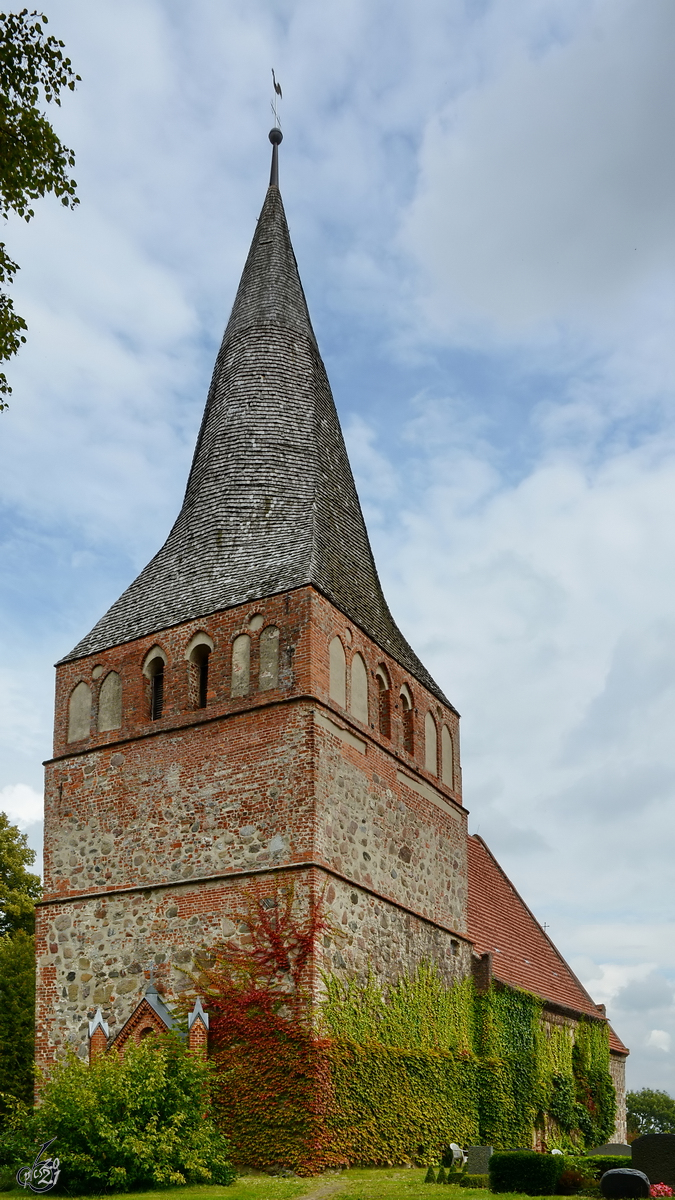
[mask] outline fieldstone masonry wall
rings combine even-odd
[[[84,1058],[88,1052],[88,1016],[100,1005],[114,1039],[141,1000],[152,967],[157,985],[166,1000],[176,999],[191,986],[190,976],[210,947],[224,940],[246,939],[246,879],[232,878],[214,884],[181,885],[41,907],[38,923],[38,966],[44,984],[38,996],[38,1056],[47,1065],[67,1044]],[[315,968],[349,976],[370,969],[385,982],[395,980],[404,968],[412,969],[424,959],[434,958],[449,984],[469,970],[469,944],[375,896],[315,868],[282,873],[282,880],[294,879],[301,909],[310,891],[325,895],[335,932],[323,938],[316,949]],[[276,874],[269,874],[270,895],[275,891]],[[320,988],[318,969],[314,984]]]
[[[625,1081],[626,1067],[626,1057],[622,1055],[610,1053],[610,1071],[616,1092],[617,1102],[617,1110],[614,1134],[612,1141],[625,1144],[627,1139],[626,1085]]]
[[[431,956],[449,981],[470,971],[470,948],[466,935],[466,815],[461,805],[459,765],[450,787],[424,768],[424,719],[430,710],[457,735],[457,714],[426,690],[310,587],[180,626],[58,667],[54,758],[47,766],[45,813],[45,900],[38,912],[38,1061],[45,1067],[67,1042],[86,1054],[87,1020],[100,1004],[113,1038],[141,998],[151,964],[167,1003],[184,991],[198,955],[224,937],[240,936],[234,914],[241,908],[241,880],[279,873],[295,878],[300,901],[311,884],[325,889],[338,933],[316,949],[316,967],[347,972],[374,970],[384,983]],[[207,708],[196,708],[188,650],[199,633],[212,640]],[[119,673],[122,699],[120,728],[99,731],[97,689],[112,669]],[[93,690],[89,735],[68,743],[68,706],[72,691],[83,681]],[[150,720],[149,683],[141,667],[155,645],[166,656],[163,717]],[[345,647],[347,664],[346,708],[329,698],[329,644],[338,635]],[[250,683],[247,695],[231,696],[232,646],[245,631],[251,639]],[[369,721],[349,715],[350,663],[357,652],[366,664]],[[376,723],[377,667],[384,666],[392,684],[391,737],[382,736]],[[279,679],[273,689],[260,654],[260,630],[279,628]],[[414,699],[413,748],[405,749],[400,690],[404,684]]]
[[[318,806],[323,819],[318,832],[317,846],[322,860],[350,878],[392,898],[407,909],[436,920],[458,932],[466,931],[466,813],[448,805],[448,813],[397,780],[397,761],[369,754],[367,746],[363,753],[319,726],[317,733],[316,781]]]
[[[325,895],[338,933],[324,944],[323,969],[350,978],[356,974],[364,980],[369,967],[378,980],[386,984],[395,982],[403,970],[412,971],[423,961],[434,961],[448,986],[467,976],[471,968],[471,945],[465,938],[449,936],[446,931],[356,886],[330,879]]]

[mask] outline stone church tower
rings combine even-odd
[[[462,804],[457,713],[411,649],[389,613],[379,582],[331,392],[312,327],[282,206],[277,171],[278,131],[274,131],[271,181],[217,360],[181,511],[165,545],[87,636],[57,666],[54,756],[46,766],[44,896],[38,911],[38,1063],[47,1068],[67,1043],[86,1055],[90,1021],[99,1007],[95,1036],[119,1034],[143,998],[151,966],[166,1005],[186,986],[186,971],[201,948],[234,934],[246,882],[294,879],[297,897],[323,891],[344,935],[336,944],[316,946],[316,965],[347,975],[370,966],[383,981],[432,957],[448,982],[469,973],[475,955],[467,931],[467,816]]]

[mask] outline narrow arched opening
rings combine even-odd
[[[206,708],[209,698],[210,668],[210,656],[214,649],[214,643],[211,637],[203,631],[199,631],[192,638],[185,649],[185,658],[188,664],[188,695],[189,705],[193,708]]]
[[[163,714],[164,704],[164,681],[165,665],[163,659],[158,656],[151,661],[148,666],[148,673],[150,680],[150,715],[152,720],[157,720],[161,718]]]
[[[389,676],[386,670],[383,666],[378,666],[376,673],[376,678],[378,686],[378,724],[380,735],[388,739],[391,739],[391,693]]]
[[[404,684],[401,689],[400,695],[402,712],[403,740],[403,746],[406,752],[413,756],[414,752],[414,719],[412,695],[409,688]]]
[[[205,644],[199,644],[193,650],[190,657],[193,673],[194,701],[197,708],[206,708],[208,701],[209,671],[209,662],[212,648]]]
[[[147,654],[144,660],[142,670],[149,682],[149,711],[151,720],[158,720],[163,715],[165,698],[165,668],[167,661],[167,657],[163,649],[155,645]]]
[[[454,788],[454,748],[452,736],[447,726],[443,725],[441,732],[441,772],[442,782],[450,788]]]

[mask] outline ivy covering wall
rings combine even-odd
[[[599,1022],[551,1022],[539,997],[497,985],[478,995],[470,979],[447,990],[432,965],[424,965],[414,977],[404,977],[385,995],[371,978],[362,988],[353,982],[343,987],[335,978],[327,978],[323,1020],[332,1040],[333,1087],[337,1109],[330,1119],[334,1147],[352,1162],[434,1161],[452,1140],[462,1144],[491,1144],[498,1148],[531,1147],[534,1140],[562,1148],[584,1148],[606,1141],[614,1129],[615,1095],[609,1072],[608,1028]]]
[[[314,940],[327,929],[320,896],[310,894],[304,913],[298,916],[290,888],[270,899],[252,887],[243,921],[248,932],[246,946],[224,945],[195,983],[207,995],[211,1021],[210,1046],[220,1072],[219,1120],[238,1162],[269,1169],[278,1165],[304,1174],[343,1164],[429,1163],[440,1160],[448,1144],[491,1144],[500,1150],[534,1145],[579,1151],[608,1140],[614,1128],[615,1094],[609,1071],[608,1028],[604,1022],[582,1019],[577,1022],[555,1017],[536,996],[496,984],[479,993],[470,979],[446,988],[433,963],[425,963],[384,992],[374,978],[344,982],[327,975],[319,1009],[308,985]]]
[[[480,1125],[478,1098],[478,1072],[475,1051],[475,1010],[473,985],[469,979],[448,990],[431,964],[422,965],[414,977],[403,975],[386,996],[371,977],[362,987],[355,980],[343,986],[335,977],[325,978],[326,998],[320,1014],[329,1040],[335,1108],[329,1119],[332,1146],[347,1162],[382,1163],[412,1160],[426,1162],[439,1158],[450,1141],[468,1144],[477,1142]]]

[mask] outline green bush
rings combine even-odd
[[[463,1174],[459,1180],[459,1187],[476,1188],[489,1188],[489,1175],[485,1174]]]
[[[436,1177],[432,1166],[430,1165],[428,1168],[424,1181],[426,1183],[436,1183]]]
[[[16,1174],[12,1168],[0,1167],[0,1192],[10,1191],[17,1187]]]
[[[70,1193],[120,1191],[196,1183],[230,1184],[236,1175],[228,1160],[228,1146],[210,1118],[211,1074],[209,1064],[189,1052],[177,1036],[149,1037],[138,1046],[127,1044],[123,1057],[114,1052],[102,1056],[89,1067],[71,1052],[56,1068],[42,1092],[40,1107],[17,1119],[14,1129],[0,1136],[0,1160],[13,1166],[31,1163],[41,1142],[55,1137],[54,1150],[61,1162],[60,1184]]]
[[[521,1192],[531,1196],[555,1194],[558,1181],[565,1167],[565,1159],[563,1155],[542,1154],[532,1151],[519,1151],[521,1152],[494,1153],[489,1160],[489,1173],[490,1189],[496,1193]]]
[[[587,1173],[596,1179],[600,1179],[605,1172],[613,1169],[629,1167],[632,1165],[630,1156],[616,1155],[596,1155],[592,1156],[586,1156],[582,1159],[577,1160],[579,1164],[583,1163],[587,1168]]]

